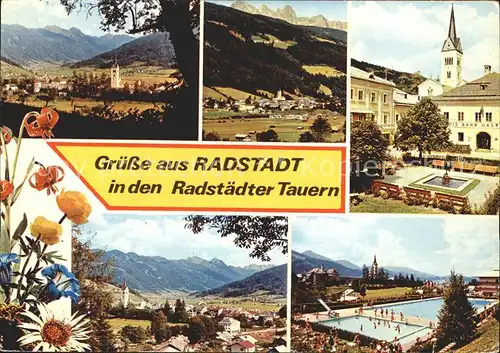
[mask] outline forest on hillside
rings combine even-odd
[[[259,90],[275,92],[279,89],[311,96],[327,98],[322,93],[318,93],[321,83],[331,89],[333,95],[345,101],[346,77],[330,77],[320,74],[310,74],[303,69],[302,65],[325,65],[346,73],[347,57],[346,51],[347,47],[342,35],[343,31],[293,25],[286,22],[259,15],[252,15],[227,7],[206,3],[205,12],[204,86],[226,86],[253,93]],[[256,42],[252,40],[257,36],[268,38],[278,38],[280,46],[272,42]]]
[[[351,59],[351,65],[359,69],[366,71],[373,70],[376,76],[383,78],[386,78],[386,71],[387,73],[387,79],[395,83],[396,87],[401,90],[407,93],[412,94],[418,94],[418,85],[427,79],[427,78],[421,75],[420,72],[412,73],[403,72],[377,65],[362,61],[359,61],[355,59]]]

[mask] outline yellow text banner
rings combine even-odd
[[[81,179],[102,203],[110,210],[220,211],[285,213],[290,212],[315,213],[343,213],[345,209],[345,147],[334,146],[246,144],[194,143],[163,143],[157,144],[109,142],[98,143],[50,141],[49,145]]]

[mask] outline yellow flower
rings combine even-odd
[[[63,190],[56,198],[57,203],[59,208],[62,212],[66,214],[66,217],[76,224],[83,224],[87,222],[87,219],[90,214],[92,210],[91,206],[84,194],[77,191],[65,191]]]
[[[48,245],[54,245],[60,241],[63,230],[62,225],[56,222],[52,222],[41,216],[37,216],[31,224],[30,229],[32,236],[39,237],[40,241]]]

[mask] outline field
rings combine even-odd
[[[324,65],[303,65],[302,68],[309,73],[314,75],[319,74],[330,77],[346,76],[344,75],[346,74],[332,67]]]
[[[244,91],[228,87],[204,87],[203,92],[203,98],[209,98],[222,99],[224,100],[230,97],[236,100],[246,100],[250,95],[253,99],[260,98],[254,94],[249,93]]]
[[[387,200],[380,198],[376,198],[372,196],[365,196],[362,202],[356,206],[352,205],[350,207],[350,212],[355,213],[394,213],[417,214],[442,214],[446,213],[446,212],[430,207],[427,208],[422,206],[412,206],[406,205],[403,201],[387,199]]]
[[[286,142],[297,142],[301,134],[309,129],[313,122],[316,115],[321,114],[329,113],[328,119],[332,127],[339,129],[345,121],[345,117],[339,116],[335,116],[330,112],[321,110],[310,112],[311,117],[308,121],[277,119],[270,119],[265,117],[240,119],[228,119],[228,117],[235,116],[251,116],[247,113],[238,113],[227,111],[204,110],[203,128],[206,133],[211,132],[215,132],[219,134],[221,138],[227,138],[233,141],[235,134],[240,134],[244,133],[249,134],[254,131],[259,132],[266,131],[271,128],[276,131],[281,141]],[[330,142],[341,142],[345,138],[341,132],[331,134]],[[252,141],[256,141],[256,134],[251,134]],[[298,110],[292,114],[301,114],[306,113]]]
[[[394,288],[379,289],[373,290],[367,290],[366,293],[365,299],[384,298],[388,298],[395,297],[404,296],[406,292],[411,291],[411,288],[405,287],[398,287]]]
[[[86,67],[72,68],[68,66],[63,66],[55,64],[44,64],[41,66],[33,66],[30,71],[16,67],[2,61],[1,64],[1,74],[2,78],[11,78],[14,74],[18,77],[22,76],[33,77],[35,74],[40,75],[46,75],[50,78],[60,77],[65,78],[72,77],[74,72],[81,74],[85,72],[88,74],[92,73],[99,76],[104,72],[109,78],[110,74],[110,68],[102,69],[88,66]],[[148,66],[143,63],[138,62],[124,67],[120,67],[120,75],[122,84],[128,83],[133,86],[136,81],[140,80],[142,84],[147,86],[155,84],[160,84],[173,81],[168,77],[178,70],[159,66]]]
[[[130,325],[130,326],[146,328],[150,327],[152,321],[146,320],[124,319],[119,318],[116,318],[108,320],[114,332],[119,331],[124,327]]]
[[[336,295],[343,292],[351,287],[345,286],[333,286],[331,287],[327,287],[326,292],[327,290],[327,295]]]
[[[127,101],[118,101],[112,103],[114,111],[126,111],[137,108],[141,111],[148,109],[154,108],[154,104],[149,102]],[[56,101],[50,101],[48,106],[54,108],[59,111],[70,112],[74,112],[73,106],[71,100],[67,99],[56,98]],[[83,109],[83,107],[90,108],[100,105],[105,104],[101,101],[93,99],[75,98],[73,102],[74,106],[78,106],[78,110]],[[45,107],[46,102],[41,100],[34,96],[31,96],[26,99],[25,104],[31,106],[38,107],[40,108]],[[161,103],[157,104],[161,106]],[[9,99],[8,101],[13,101]]]

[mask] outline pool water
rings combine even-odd
[[[430,329],[420,326],[407,324],[400,324],[400,334],[395,330],[397,323],[391,322],[387,320],[370,319],[364,316],[359,316],[357,317],[349,317],[324,321],[320,322],[321,324],[340,329],[363,334],[363,335],[382,340],[392,341],[395,337],[400,338],[417,332],[426,331],[421,333],[422,337]],[[390,326],[384,326],[384,322]],[[376,329],[374,325],[374,324],[376,324]]]
[[[438,314],[441,307],[444,301],[442,298],[432,299],[412,302],[402,303],[398,303],[376,306],[379,308],[387,308],[390,314],[391,309],[396,313],[396,317],[399,317],[399,313],[402,312],[405,317],[408,316],[418,317],[434,321],[437,321]],[[473,306],[476,310],[481,309],[488,304],[492,302],[491,300],[478,299],[470,298],[469,301]],[[367,311],[373,309],[365,309]]]
[[[442,177],[440,176],[436,176],[431,179],[427,181],[424,182],[424,184],[429,185],[443,187],[454,189],[458,189],[466,183],[469,181],[464,179],[460,179],[452,178],[451,176],[449,183],[445,186],[442,182]]]

